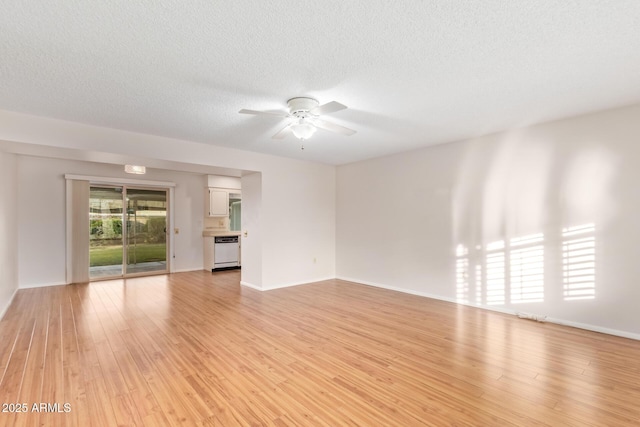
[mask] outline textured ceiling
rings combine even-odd
[[[341,164],[425,146],[449,142],[534,123],[640,102],[640,0],[505,0],[463,1],[403,0],[318,1],[284,0],[278,2],[151,0],[54,1],[0,0],[0,109],[26,113],[332,164]],[[322,104],[334,100],[350,107],[325,118],[359,131],[349,138],[319,130],[302,150],[294,137],[279,141],[269,138],[284,125],[278,119],[237,114],[240,109],[281,110],[293,96],[313,96]]]

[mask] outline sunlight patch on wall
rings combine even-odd
[[[458,245],[456,249],[456,299],[458,302],[465,303],[469,302],[469,267],[468,248],[462,245]]]
[[[505,245],[504,241],[490,242],[486,247],[486,304],[491,305],[505,304],[505,254],[504,249]]]
[[[545,263],[551,253],[553,266],[562,259],[562,293],[553,293],[552,297],[562,295],[563,301],[595,299],[595,259],[595,224],[589,223],[557,230],[556,238],[551,241],[553,246],[548,253],[548,243],[544,233],[537,233],[492,242],[483,246],[472,248],[461,244],[456,247],[456,300],[461,303],[473,302],[479,305],[494,305],[540,303],[546,301],[545,288],[545,279],[551,283],[559,283],[559,270],[552,269],[550,273],[555,277],[549,277],[549,272],[545,271]]]
[[[543,243],[544,237],[542,233],[539,233],[512,239],[510,239],[510,258],[509,262],[510,270],[510,299],[512,303],[539,302],[544,301],[544,252]]]
[[[483,290],[482,286],[483,282],[482,273],[482,267],[480,264],[476,264],[475,267],[475,302],[478,304],[482,304],[482,290]]]
[[[563,295],[565,300],[595,299],[595,224],[585,224],[584,225],[564,228],[562,232],[563,242],[562,248],[563,262]]]

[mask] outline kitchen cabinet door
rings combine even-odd
[[[211,216],[216,217],[220,216],[227,217],[229,212],[228,191],[223,189],[209,189],[209,211],[208,215]]]

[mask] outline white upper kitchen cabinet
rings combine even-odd
[[[227,189],[208,188],[209,200],[207,216],[214,217],[227,217],[229,214],[229,201],[228,197],[229,193]]]

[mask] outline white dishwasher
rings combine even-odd
[[[214,269],[237,268],[239,267],[239,236],[216,236],[214,244]]]

